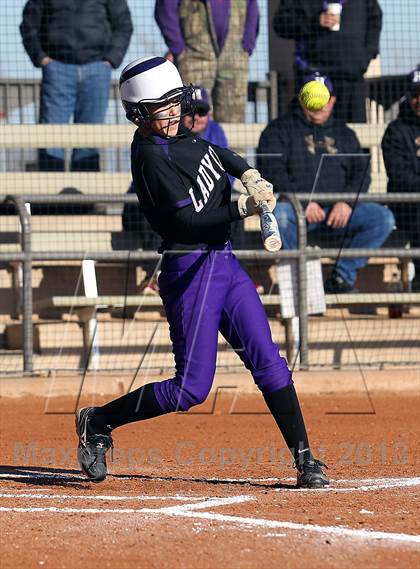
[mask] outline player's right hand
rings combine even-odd
[[[261,214],[261,203],[256,196],[248,196],[244,194],[241,194],[238,199],[238,207],[240,214],[242,218],[248,217],[257,214]]]
[[[273,210],[276,204],[276,198],[274,197],[272,184],[263,178],[257,169],[248,169],[241,177],[241,181],[249,195],[256,197],[259,202],[266,201],[271,212]]]

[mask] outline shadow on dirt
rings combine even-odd
[[[0,465],[0,480],[11,481],[27,485],[68,487],[75,488],[85,488],[92,483],[78,470],[36,466],[22,466]],[[260,490],[286,489],[290,490],[296,488],[296,484],[280,482],[266,483],[244,479],[237,480],[226,478],[187,477],[177,476],[159,476],[135,474],[123,474],[113,475],[109,474],[108,480],[133,480],[155,482],[186,482],[192,485],[197,484],[203,484],[217,486],[237,486],[251,488],[256,488]]]
[[[81,488],[85,487],[89,482],[78,470],[60,469],[48,467],[26,466],[18,466],[0,465],[0,479],[11,481],[27,485],[50,486]]]

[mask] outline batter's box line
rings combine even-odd
[[[313,533],[327,535],[333,535],[344,538],[378,542],[397,542],[416,545],[420,544],[420,536],[416,535],[360,529],[354,529],[341,526],[323,526],[312,524],[305,524],[283,521],[220,514],[212,512],[201,512],[197,510],[243,502],[256,499],[252,496],[235,496],[237,497],[210,499],[194,504],[157,509],[147,508],[136,509],[134,508],[116,509],[49,507],[28,507],[24,508],[10,507],[0,507],[0,512],[31,513],[47,512],[51,513],[118,514],[147,514],[154,516],[182,517],[210,521],[220,522],[237,526],[241,529],[259,528],[264,529],[284,529],[293,531]]]
[[[17,493],[5,492],[0,494],[0,499],[18,499],[41,500],[79,500],[102,501],[175,501],[196,502],[200,502],[204,500],[212,499],[215,497],[209,496],[191,496],[173,495],[169,496],[153,495],[99,495],[77,494],[47,494],[20,492]]]

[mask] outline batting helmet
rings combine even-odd
[[[138,125],[144,121],[148,121],[157,118],[165,118],[159,113],[151,114],[148,108],[148,104],[175,105],[181,105],[180,116],[193,113],[195,96],[193,86],[184,86],[180,75],[174,64],[161,56],[140,58],[127,65],[121,73],[119,85],[121,101],[126,113],[127,119]]]

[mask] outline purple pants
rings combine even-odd
[[[159,278],[160,291],[170,328],[176,371],[175,377],[155,384],[155,395],[161,407],[166,411],[187,410],[192,406],[202,403],[210,392],[216,368],[218,330],[239,356],[252,375],[257,386],[265,394],[287,386],[293,381],[286,360],[280,356],[278,346],[273,342],[267,316],[253,283],[232,252],[230,243],[219,247],[199,250],[177,257],[167,255],[162,262],[162,271]]]

